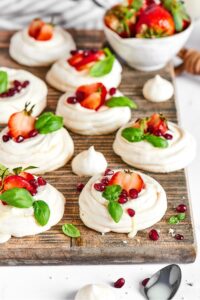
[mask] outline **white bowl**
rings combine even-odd
[[[150,39],[140,38],[122,38],[116,33],[104,25],[104,31],[107,39],[110,44],[115,51],[121,58],[125,60],[128,65],[138,70],[147,71],[152,71],[157,70],[162,68],[176,55],[186,42],[192,32],[193,26],[192,20],[188,28],[181,32],[168,37]]]

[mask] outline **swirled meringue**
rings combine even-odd
[[[23,110],[26,102],[30,102],[31,105],[34,105],[33,116],[38,116],[43,110],[46,106],[47,102],[47,94],[48,92],[46,84],[39,78],[27,71],[23,70],[0,67],[0,71],[4,71],[7,72],[10,84],[15,80],[22,81],[29,80],[29,85],[18,93],[10,97],[0,98],[0,123],[7,123],[10,116],[15,112]]]
[[[148,80],[144,85],[143,90],[143,94],[146,99],[152,102],[163,102],[168,100],[173,96],[174,92],[174,88],[171,82],[163,78],[159,75],[157,75],[153,78]]]
[[[53,36],[50,40],[46,41],[40,41],[36,40],[30,36],[29,36],[28,32],[28,28],[25,29],[14,34],[11,39],[9,51],[10,55],[14,60],[23,65],[32,66],[47,66],[52,64],[52,63],[66,55],[70,50],[75,49],[75,44],[72,37],[68,32],[57,26],[55,26],[53,32]]]
[[[102,106],[98,111],[82,107],[79,103],[71,104],[67,103],[66,99],[69,97],[74,95],[75,91],[74,92],[64,93],[60,98],[56,110],[57,115],[63,116],[65,126],[74,132],[84,135],[96,135],[107,134],[113,132],[121,126],[129,121],[131,117],[131,111],[129,107],[113,107],[111,108],[106,106]],[[118,90],[114,96],[120,96],[122,95]]]
[[[90,284],[81,288],[76,295],[74,300],[116,300],[116,298],[112,289],[112,288],[107,285],[103,284]]]
[[[24,168],[31,165],[38,168],[30,170],[30,173],[34,173],[39,174],[52,171],[57,169],[65,165],[72,156],[74,151],[74,146],[73,141],[66,129],[62,128],[58,130],[51,133],[45,134],[39,134],[34,137],[26,139],[21,143],[17,143],[11,139],[5,143],[2,140],[2,136],[8,132],[8,128],[5,128],[0,134],[0,163],[6,166],[10,169],[20,166]]]
[[[103,154],[100,152],[95,151],[94,145],[93,147],[92,145],[89,149],[82,152],[77,155],[72,161],[72,171],[79,176],[91,176],[102,173],[106,170],[107,166],[107,162]]]
[[[113,144],[113,148],[115,153],[121,157],[123,161],[130,165],[140,169],[145,170],[152,172],[166,173],[175,171],[181,169],[185,167],[194,159],[196,150],[196,143],[192,135],[172,122],[168,122],[168,126],[173,138],[172,140],[168,140],[169,146],[166,148],[157,148],[152,145],[146,141],[134,142],[130,142],[123,138],[121,134],[123,129],[130,126],[135,122],[132,122],[122,128],[117,132],[115,140]]]
[[[117,59],[115,59],[112,69],[110,73],[101,77],[94,77],[90,76],[87,70],[82,71],[78,71],[67,62],[67,58],[61,59],[54,64],[53,64],[51,68],[48,72],[46,76],[46,81],[52,86],[60,91],[64,92],[73,90],[77,88],[78,86],[100,82],[108,89],[112,87],[116,87],[120,84],[121,80],[122,67],[121,66]]]
[[[40,226],[35,219],[34,214],[33,207],[27,208],[19,208],[13,207],[9,205],[3,205],[0,200],[0,243],[6,242],[13,236],[18,237],[22,237],[31,235],[35,235],[48,230],[53,226],[59,222],[63,216],[64,212],[65,199],[63,195],[56,189],[51,185],[47,183],[45,186],[39,186],[37,194],[32,197],[36,200],[41,200],[45,201],[48,205],[50,210],[50,217],[48,223],[44,226]]]
[[[145,187],[139,194],[138,198],[133,201],[129,201],[122,205],[123,213],[121,220],[117,223],[114,222],[109,214],[107,209],[108,201],[103,197],[101,192],[97,191],[94,187],[94,184],[100,182],[103,177],[99,175],[93,176],[84,187],[79,197],[80,218],[86,226],[99,232],[104,233],[112,231],[112,232],[123,233],[129,233],[129,237],[134,237],[137,233],[137,231],[145,229],[159,222],[166,212],[167,206],[167,200],[165,191],[159,183],[151,177],[139,172],[133,171],[140,175],[144,181]],[[128,215],[127,210],[129,207],[135,211],[135,216],[132,218]],[[116,172],[121,170],[113,170]]]

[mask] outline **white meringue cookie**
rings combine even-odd
[[[122,68],[120,64],[116,58],[115,60],[112,69],[110,73],[101,77],[93,77],[89,75],[88,71],[78,71],[68,63],[67,59],[61,59],[54,64],[48,72],[46,76],[46,81],[52,86],[60,91],[64,92],[73,90],[77,88],[78,86],[100,82],[108,89],[119,86],[121,79]]]
[[[144,85],[143,90],[143,94],[146,99],[152,102],[163,102],[168,100],[173,96],[174,92],[174,88],[171,82],[163,78],[159,75],[157,75],[153,78],[148,80]]]
[[[121,157],[123,161],[130,165],[140,169],[145,170],[152,172],[165,173],[172,172],[184,168],[194,159],[196,151],[196,143],[192,135],[186,131],[182,129],[177,125],[169,121],[168,123],[169,130],[173,137],[173,140],[168,140],[169,146],[166,148],[159,148],[155,147],[146,141],[134,142],[130,142],[124,138],[123,138],[121,134],[123,129],[127,127],[131,127],[134,122],[132,122],[122,128],[117,132],[113,145],[114,152]]]
[[[145,187],[139,194],[137,199],[127,202],[121,206],[123,210],[123,215],[118,223],[114,222],[107,210],[108,201],[103,197],[101,192],[97,191],[94,187],[94,183],[99,183],[103,177],[99,175],[93,176],[84,187],[79,197],[80,218],[86,226],[99,232],[104,233],[110,232],[125,233],[129,233],[129,237],[132,238],[136,235],[138,230],[143,230],[159,222],[166,212],[167,206],[167,200],[165,191],[159,183],[151,177],[137,171],[130,170],[140,175],[144,181]],[[127,210],[129,207],[135,211],[135,216],[132,218],[128,215]],[[113,170],[116,172],[121,170]]]
[[[32,66],[46,66],[50,65],[57,60],[63,57],[76,47],[72,37],[68,32],[57,26],[55,26],[53,30],[53,36],[50,40],[46,41],[38,41],[31,37],[28,33],[28,28],[25,29],[14,34],[11,39],[9,51],[10,55],[14,60],[23,65]]]
[[[45,226],[41,226],[35,221],[33,207],[29,208],[23,208],[25,209],[13,207],[9,205],[3,205],[0,200],[0,243],[6,242],[8,240],[13,236],[18,237],[22,237],[31,235],[35,235],[48,230],[59,222],[63,216],[64,212],[65,200],[64,196],[56,189],[48,183],[44,186],[39,187],[37,194],[32,197],[36,200],[41,200],[45,201],[48,205],[50,209],[50,217],[48,222]]]
[[[116,298],[113,290],[110,286],[103,284],[90,284],[81,288],[76,295],[74,300],[116,300]]]
[[[67,103],[66,99],[71,96],[75,95],[75,90],[74,92],[64,93],[60,98],[57,105],[56,112],[57,115],[63,116],[65,126],[74,132],[84,135],[96,135],[107,134],[113,132],[121,126],[125,124],[130,120],[131,116],[131,111],[129,107],[113,107],[111,108],[106,106],[102,106],[98,111],[89,109],[82,107],[79,103],[75,104],[71,104]],[[122,95],[118,90],[114,96],[120,96]]]
[[[72,171],[79,176],[91,176],[102,173],[106,170],[107,166],[107,162],[103,154],[99,152],[95,151],[94,146],[91,146],[89,149],[82,152],[77,155],[72,161]]]
[[[17,143],[11,139],[6,143],[2,141],[2,136],[8,132],[8,128],[5,128],[0,134],[0,163],[4,165],[10,169],[20,166],[24,168],[31,165],[38,167],[35,169],[31,169],[29,173],[34,173],[39,174],[52,171],[57,169],[61,167],[67,163],[72,156],[74,151],[74,146],[73,141],[66,129],[62,128],[58,130],[51,133],[45,134],[39,134],[34,137],[26,139],[21,143]]]
[[[26,102],[30,102],[32,106],[34,104],[33,116],[38,116],[43,110],[46,106],[47,102],[47,95],[48,91],[45,82],[40,79],[29,72],[24,70],[1,67],[0,71],[4,71],[7,72],[10,84],[15,80],[22,81],[22,82],[27,80],[30,82],[28,86],[17,93],[11,97],[1,98],[0,96],[0,123],[7,123],[11,115],[16,112],[24,109]]]

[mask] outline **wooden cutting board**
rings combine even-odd
[[[164,188],[167,194],[168,202],[168,209],[163,219],[154,227],[160,230],[160,238],[158,242],[149,241],[148,236],[149,229],[138,232],[137,236],[133,239],[129,239],[126,234],[122,234],[110,233],[103,235],[85,227],[79,217],[78,199],[79,194],[76,190],[77,183],[82,182],[87,182],[88,178],[79,178],[72,174],[70,164],[54,172],[46,174],[44,177],[61,192],[65,195],[66,199],[65,213],[62,221],[47,232],[33,237],[17,238],[13,238],[7,243],[0,245],[0,265],[17,265],[66,264],[85,264],[132,263],[165,262],[189,263],[195,261],[196,253],[190,210],[188,209],[186,220],[175,226],[170,226],[167,222],[168,218],[175,213],[175,207],[181,203],[185,203],[189,208],[187,184],[186,176],[184,170],[179,171],[168,174],[149,174],[158,181]],[[133,112],[134,117],[142,117],[150,115],[154,112],[163,112],[172,122],[177,122],[177,111],[175,99],[162,103],[152,103],[148,102],[143,98],[142,89],[144,82],[155,74],[155,72],[147,73],[142,72],[131,69],[124,64],[123,67],[123,77],[120,89],[124,94],[135,100],[138,105],[138,110]],[[106,156],[110,167],[127,167],[113,151],[111,147],[116,133],[105,136],[82,136],[75,134],[71,134],[75,144],[75,155],[93,145]],[[44,80],[48,68],[30,68],[21,66],[12,60],[8,54],[9,40],[13,32],[0,32],[0,65],[10,67],[26,69]],[[83,48],[95,48],[102,47],[105,43],[105,39],[102,31],[77,31],[71,30],[78,47]],[[71,239],[64,235],[61,230],[61,225],[65,223],[72,223],[78,226],[81,232],[81,237],[77,239]],[[50,87],[49,86],[48,102],[48,106],[47,110],[55,111],[57,101],[61,93]],[[173,71],[172,67],[169,66],[158,72],[165,78],[172,81],[173,75]],[[185,239],[182,241],[178,241],[171,237],[168,232],[170,228],[176,229],[176,232],[184,235]]]

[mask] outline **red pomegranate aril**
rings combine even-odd
[[[96,54],[98,51],[98,49],[91,49],[91,51],[90,49],[91,53]]]
[[[15,141],[18,143],[20,143],[24,141],[24,137],[21,135],[19,135],[16,139]]]
[[[128,203],[128,201],[127,197],[121,196],[120,196],[118,200],[118,203],[123,204],[125,204],[127,201]]]
[[[24,88],[26,88],[29,84],[30,83],[27,79],[26,81],[25,81],[20,85]]]
[[[128,196],[128,192],[124,189],[123,189],[120,195],[121,196],[123,196],[127,198]]]
[[[102,192],[105,190],[105,185],[101,183],[95,183],[94,186],[95,190]]]
[[[162,132],[159,130],[157,130],[152,133],[157,136],[162,136]]]
[[[90,50],[84,50],[83,52],[83,56],[86,57],[87,57],[91,54]]]
[[[37,180],[38,185],[41,186],[47,185],[46,184],[47,182],[46,181],[43,177],[38,177]]]
[[[72,56],[78,54],[80,52],[77,50],[71,50],[70,53]]]
[[[34,189],[30,191],[31,195],[33,196],[37,194],[37,190],[35,189]]]
[[[114,283],[114,287],[117,288],[122,288],[123,287],[125,283],[125,279],[124,278],[120,278],[115,282]]]
[[[138,191],[135,189],[130,189],[129,192],[129,196],[131,199],[135,199],[138,198]]]
[[[110,169],[106,169],[106,172],[105,170],[104,176],[110,176],[114,174],[114,171]]]
[[[112,96],[115,94],[117,89],[114,87],[113,87],[109,89],[109,94]]]
[[[157,231],[158,230],[152,229],[149,233],[149,238],[154,241],[157,241],[159,239],[159,235]]]
[[[130,217],[134,217],[135,215],[135,210],[134,210],[130,208],[128,208],[127,210],[127,214],[128,213]]]
[[[34,189],[37,189],[38,185],[38,183],[36,179],[33,179],[29,181],[29,182]]]
[[[104,178],[102,178],[101,183],[105,185],[108,185],[109,181],[110,180],[106,177]]]
[[[150,278],[146,278],[140,283],[145,287],[146,286]]]
[[[3,142],[8,142],[10,140],[10,136],[6,134],[7,135],[3,135],[2,138]]]
[[[176,240],[184,240],[184,236],[180,234],[176,234],[175,237]]]
[[[77,91],[76,94],[76,98],[78,102],[79,102],[83,101],[85,97],[85,93],[81,91]]]
[[[78,103],[77,102],[77,98],[72,96],[67,98],[67,103],[72,104]]]
[[[80,192],[82,191],[85,185],[82,183],[78,183],[77,186],[77,191]]]
[[[172,138],[174,137],[170,134],[166,133],[165,135],[164,133],[164,138],[168,140],[174,139]]]
[[[13,83],[15,87],[17,87],[21,86],[21,82],[17,80],[14,80]]]
[[[176,207],[176,211],[180,213],[183,213],[187,211],[187,206],[183,204],[181,204]]]
[[[31,132],[30,130],[29,137],[31,138],[37,136],[39,132],[35,129],[34,128]]]

